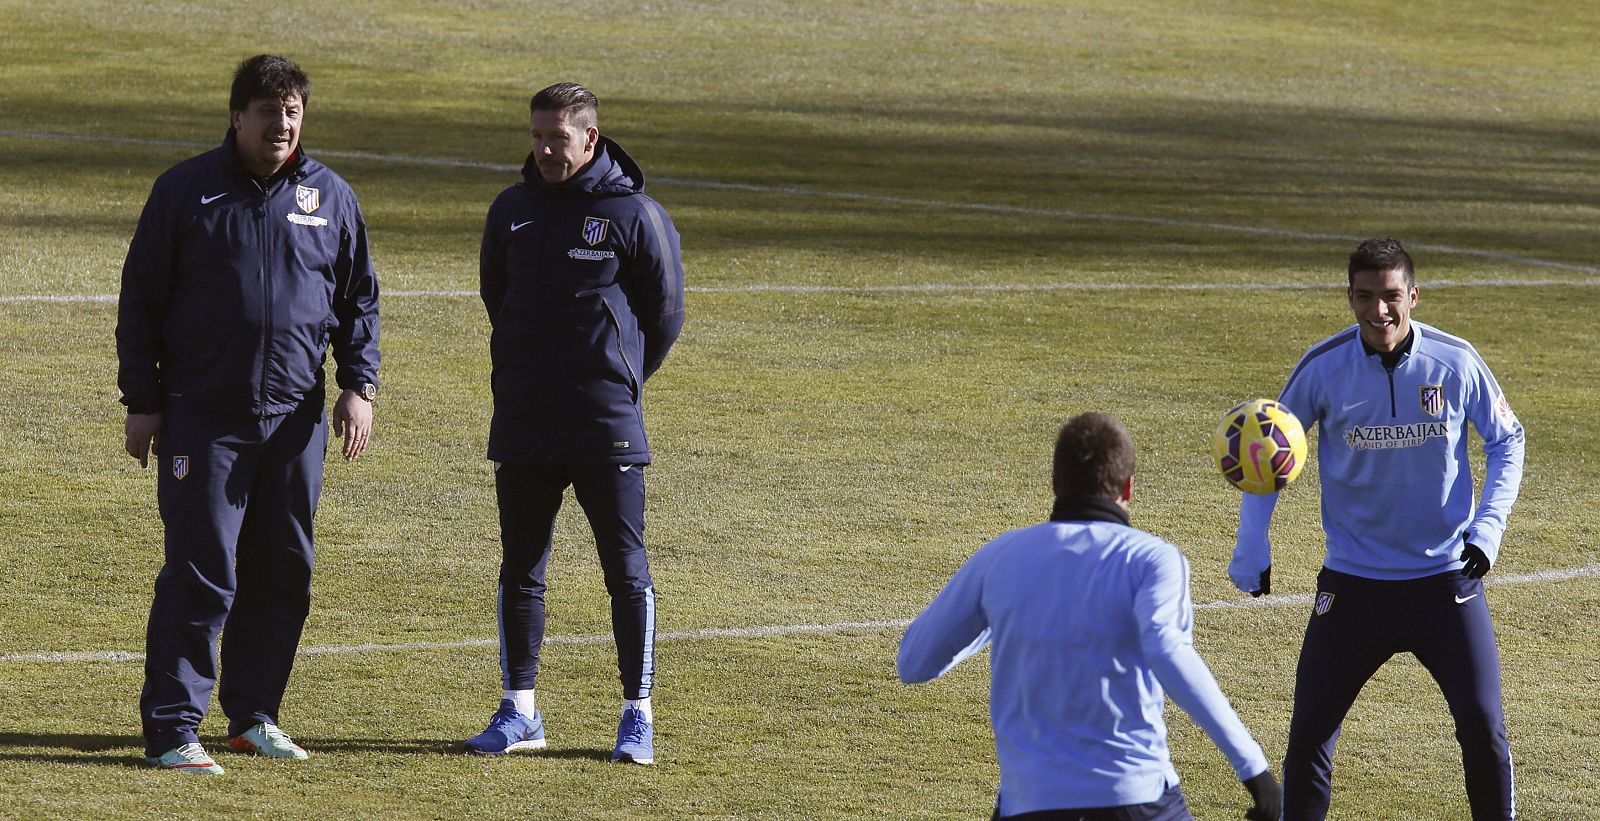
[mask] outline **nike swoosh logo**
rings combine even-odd
[[[218,194],[207,197],[203,195],[199,198],[202,205],[209,204],[214,201],[223,197],[227,196],[227,192]]]
[[[1366,404],[1366,399],[1360,402],[1344,404],[1342,407],[1342,411],[1349,411]]]
[[[513,222],[510,227],[510,230],[513,232],[517,231],[521,228],[531,224],[532,220],[519,223]]]
[[[1474,594],[1466,597],[1455,596],[1455,602],[1458,604],[1462,604],[1475,598],[1480,594]]]

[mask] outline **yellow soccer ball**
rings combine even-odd
[[[1298,419],[1284,406],[1274,400],[1256,399],[1239,404],[1226,413],[1212,438],[1213,456],[1222,475],[1233,485],[1245,493],[1268,494],[1281,490],[1299,475],[1307,458],[1307,447],[1304,429]]]

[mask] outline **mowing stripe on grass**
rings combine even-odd
[[[901,629],[910,624],[909,618],[822,624],[774,625],[745,627],[714,628],[658,633],[659,641],[729,638],[737,639],[804,634],[835,634],[855,630]],[[395,651],[409,651],[498,646],[498,639],[472,639],[446,642],[369,643],[354,645],[328,645],[305,647],[298,651],[300,655],[327,655]],[[32,653],[0,656],[0,663],[27,662],[65,663],[72,662],[110,662],[143,661],[144,653],[118,651],[72,652]],[[1484,579],[1487,585],[1497,586],[1558,582],[1580,578],[1600,576],[1600,564],[1547,570]],[[1310,593],[1245,599],[1221,600],[1196,604],[1195,609],[1213,610],[1310,605],[1313,599]],[[610,635],[588,635],[584,636],[548,636],[544,642],[551,645],[602,645],[614,642]]]
[[[1054,282],[1050,283],[988,284],[932,283],[889,285],[800,285],[690,286],[685,289],[689,293],[724,294],[746,294],[769,293],[808,294],[923,293],[1093,291],[1166,291],[1189,292],[1212,291],[1286,291],[1339,289],[1337,282],[1320,283],[1123,283]],[[1429,290],[1449,288],[1600,286],[1600,277],[1567,280],[1553,279],[1498,278],[1482,280],[1431,280],[1422,284]],[[109,294],[63,295],[41,294],[37,295],[0,295],[0,303],[115,303],[118,296]],[[383,291],[382,298],[479,298],[479,292],[472,290]]]
[[[1070,209],[1030,207],[803,188],[653,176],[652,181],[662,185],[841,200],[923,208],[1046,218],[1137,224],[1325,242],[1352,243],[1365,239],[1359,236],[1185,219],[1089,212]],[[315,156],[369,161],[390,164],[469,169],[517,173],[522,165],[374,153],[359,151],[317,150]],[[183,141],[42,131],[0,130],[0,138],[138,145],[206,150],[215,144]],[[1420,242],[1407,244],[1411,250],[1421,250],[1600,275],[1600,268],[1472,248]]]

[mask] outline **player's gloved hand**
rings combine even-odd
[[[1486,554],[1478,547],[1469,542],[1465,542],[1459,558],[1465,563],[1461,570],[1461,574],[1470,579],[1479,579],[1488,573],[1491,568],[1491,563]]]
[[[1257,775],[1242,781],[1251,796],[1253,804],[1245,813],[1246,821],[1278,821],[1282,812],[1282,790],[1269,768]]]
[[[1252,597],[1258,597],[1270,594],[1270,579],[1271,567],[1270,565],[1260,573],[1258,589],[1250,592]]]

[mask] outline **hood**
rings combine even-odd
[[[551,191],[596,194],[635,194],[644,192],[644,176],[642,170],[620,145],[601,134],[592,163],[565,182],[555,185],[546,184],[540,174],[531,151],[521,169],[525,184],[533,188]]]

